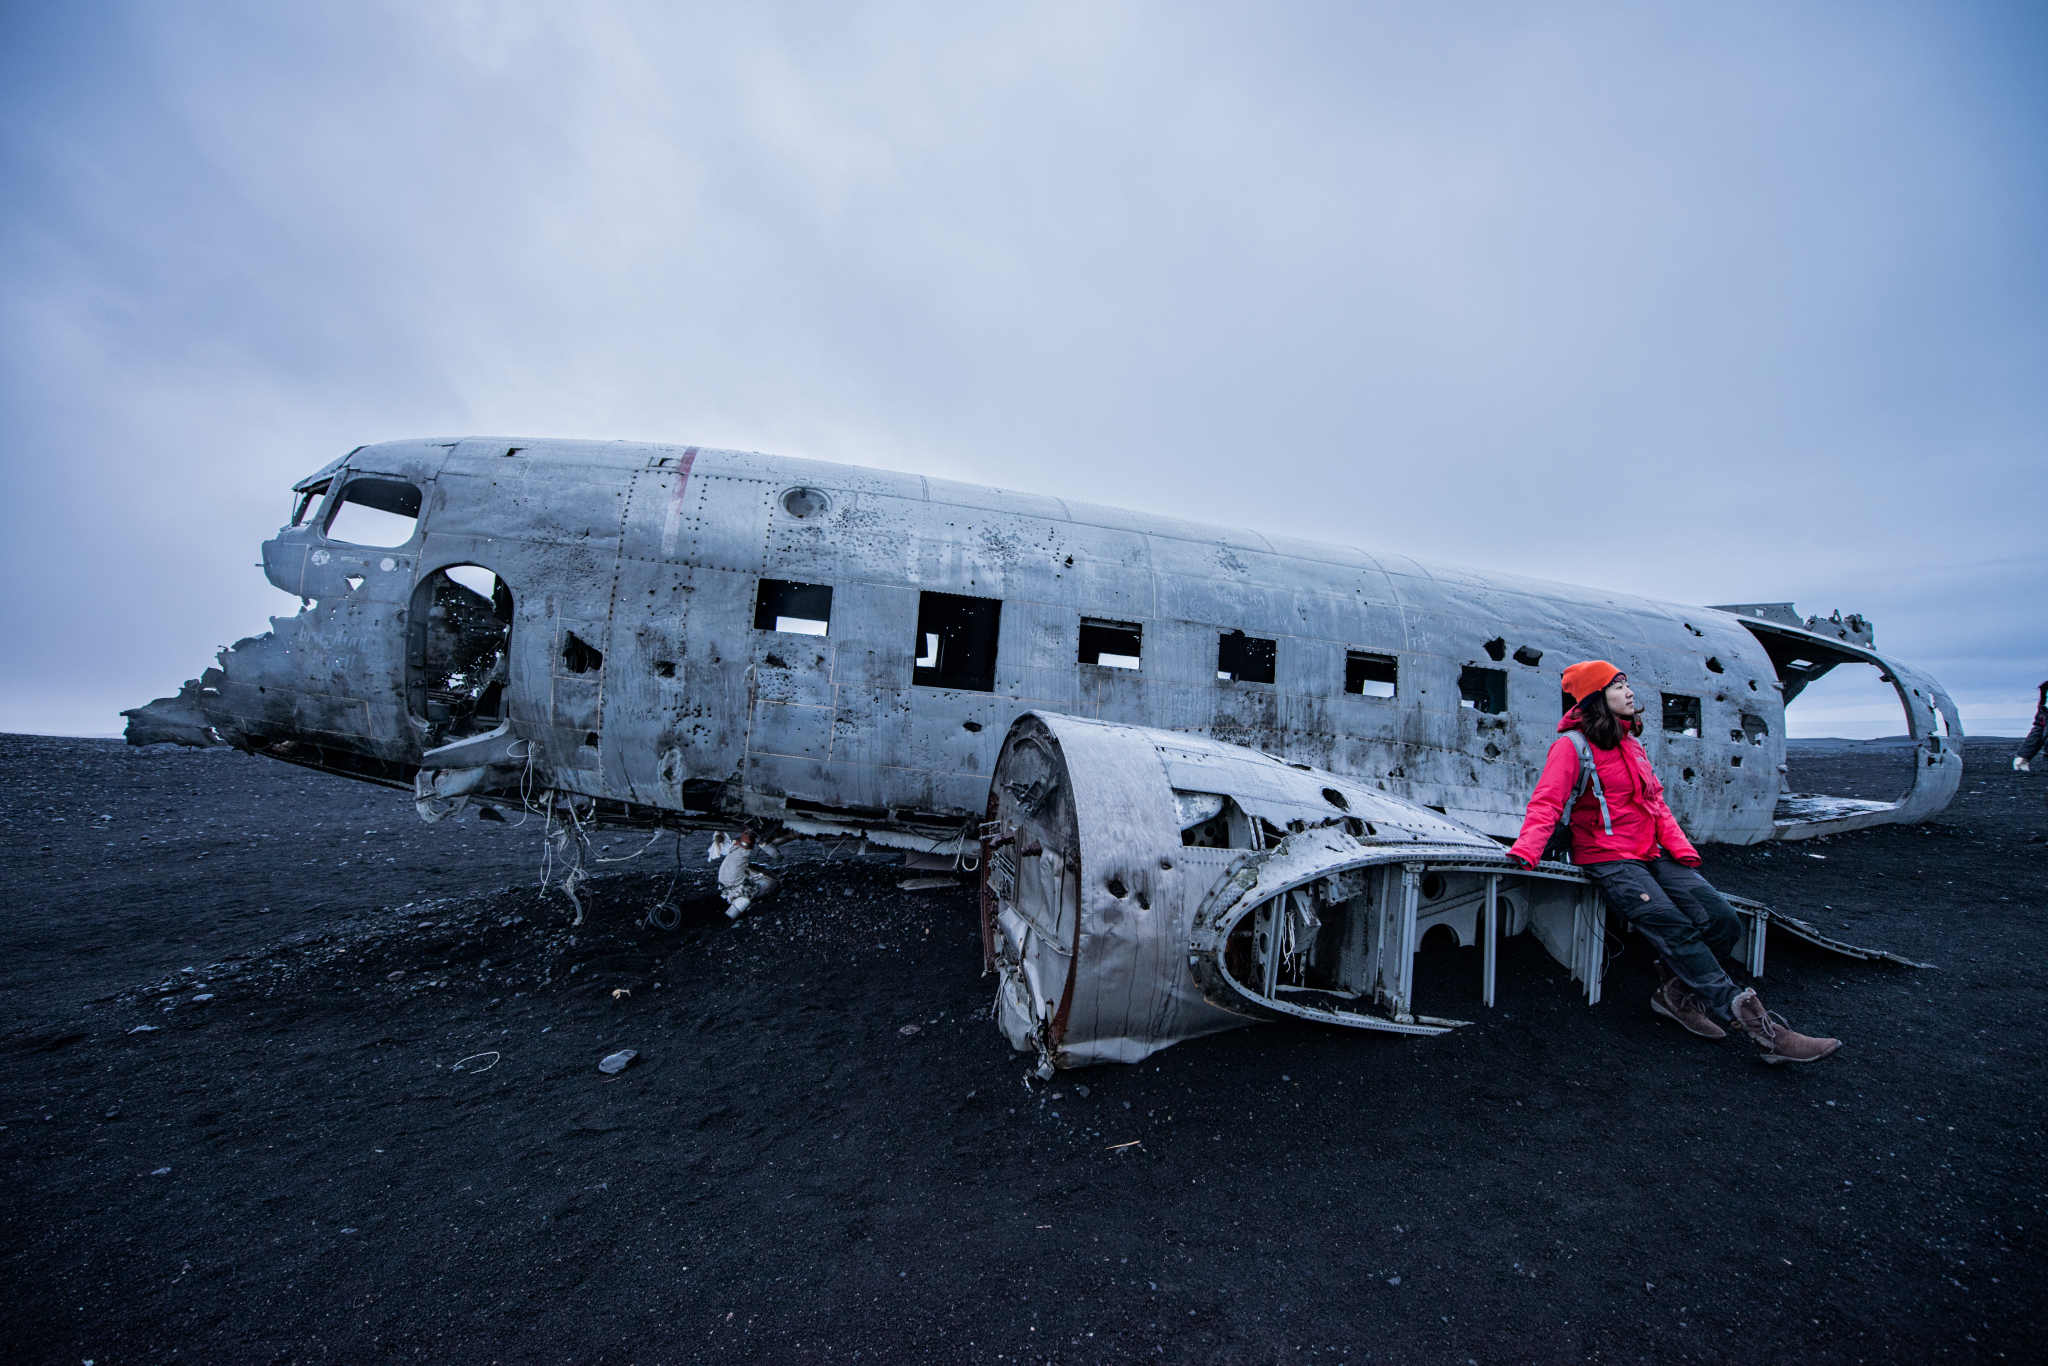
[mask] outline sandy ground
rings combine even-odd
[[[1849,1041],[1823,1065],[1772,1069],[1648,1014],[1649,962],[1629,937],[1592,1009],[1528,935],[1509,944],[1500,1009],[1477,1003],[1477,951],[1432,946],[1417,964],[1420,1007],[1477,1023],[1436,1041],[1262,1025],[1037,1086],[990,1022],[970,891],[902,893],[888,864],[815,848],[789,865],[786,893],[734,928],[719,916],[702,842],[615,837],[584,928],[536,888],[541,846],[534,828],[417,821],[403,795],[226,753],[5,736],[3,1164],[6,1362],[1289,1362],[2039,1361],[2043,1336],[2042,995],[2048,776],[2011,774],[2012,741],[1971,742],[1965,792],[1936,824],[1709,855],[1709,876],[1842,935],[1938,964],[1928,972],[1853,962],[1776,941],[1761,990],[1798,1027]],[[1801,789],[1890,783],[1884,755],[1795,756]],[[639,923],[673,883],[684,926],[664,935]],[[615,1078],[596,1063],[619,1047],[640,1057]]]

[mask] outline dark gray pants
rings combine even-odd
[[[1646,937],[1666,966],[1692,990],[1705,1010],[1723,1022],[1730,1018],[1730,1003],[1741,990],[1721,966],[1718,959],[1732,954],[1741,937],[1741,925],[1736,910],[1702,876],[1665,856],[1652,862],[1618,861],[1583,866],[1608,905]]]

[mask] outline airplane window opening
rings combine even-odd
[[[929,591],[920,594],[918,640],[926,646],[913,672],[913,684],[985,692],[994,691],[999,632],[1001,600]]]
[[[759,581],[754,626],[758,630],[823,636],[828,635],[833,590],[831,586],[765,579]]]
[[[1715,657],[1708,657],[1705,662],[1709,671],[1717,674],[1725,672],[1725,669],[1721,662]]]
[[[309,514],[317,508],[320,501],[331,486],[331,480],[323,480],[300,492],[291,520],[290,525],[295,527],[304,524]]]
[[[408,700],[410,713],[427,727],[424,745],[429,748],[494,729],[504,720],[514,611],[513,593],[494,572],[474,565],[458,565],[432,572],[415,589],[408,618]]]
[[[1460,705],[1488,714],[1501,714],[1507,711],[1507,671],[1468,665],[1462,668],[1459,680]]]
[[[1345,691],[1350,694],[1392,700],[1397,695],[1398,673],[1397,657],[1347,650],[1346,663]]]
[[[419,487],[409,482],[384,478],[355,478],[344,485],[323,534],[329,539],[362,546],[393,548],[409,543],[415,534],[423,500]]]
[[[1662,693],[1662,727],[1665,732],[1699,738],[1702,733],[1702,703],[1699,697]]]
[[[1079,663],[1134,670],[1141,668],[1142,648],[1142,624],[1084,618],[1079,626]]]
[[[1504,660],[1506,649],[1506,641],[1502,638],[1496,638],[1485,643],[1483,647],[1489,658],[1497,662]]]
[[[1517,662],[1526,666],[1533,667],[1540,665],[1543,651],[1527,646],[1522,646],[1515,651],[1513,657]]]
[[[1219,635],[1217,669],[1218,679],[1246,683],[1271,684],[1275,682],[1277,646],[1274,640],[1247,637],[1241,630]]]

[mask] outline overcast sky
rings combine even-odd
[[[1872,617],[1880,647],[1934,671],[1979,731],[2021,727],[2048,666],[2048,5],[1963,3],[973,4],[21,3],[0,6],[0,317],[1,730],[102,734],[295,604],[251,566],[288,511],[287,485],[362,442],[476,434],[655,439],[873,464],[1701,603],[1778,600]],[[1814,695],[1851,727],[1863,697]]]

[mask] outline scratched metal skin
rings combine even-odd
[[[1513,833],[1555,729],[1563,666],[1590,656],[1615,661],[1653,708],[1647,743],[1679,819],[1696,840],[1746,843],[1925,817],[1946,805],[1960,781],[1960,716],[1935,681],[1839,630],[1530,579],[911,475],[753,453],[637,443],[482,438],[363,446],[299,485],[327,491],[263,548],[267,577],[308,605],[232,648],[180,693],[128,713],[130,742],[220,743],[417,790],[426,816],[465,800],[502,804],[574,796],[601,821],[674,824],[777,820],[799,833],[857,832],[898,847],[962,851],[986,809],[995,754],[1013,720],[1030,709],[1214,737],[1338,774],[1496,836]],[[1915,782],[1898,804],[1837,805],[1781,820],[1782,686],[1779,663],[1875,662],[1897,682],[1919,753]],[[494,572],[512,597],[498,723],[452,740],[417,714],[417,625],[436,571],[464,564]],[[921,592],[1001,600],[991,690],[915,685]],[[371,476],[420,489],[418,526],[402,545],[365,548],[321,533],[350,481]],[[754,628],[762,579],[832,586],[828,635]],[[1076,662],[1083,618],[1140,626],[1139,669]],[[1235,630],[1273,643],[1273,683],[1218,678],[1218,635]],[[1347,650],[1396,657],[1399,694],[1391,700],[1345,692]],[[1497,670],[1506,705],[1496,716],[1459,704],[1462,669]],[[1699,699],[1699,735],[1669,734],[1655,726],[1659,691]]]

